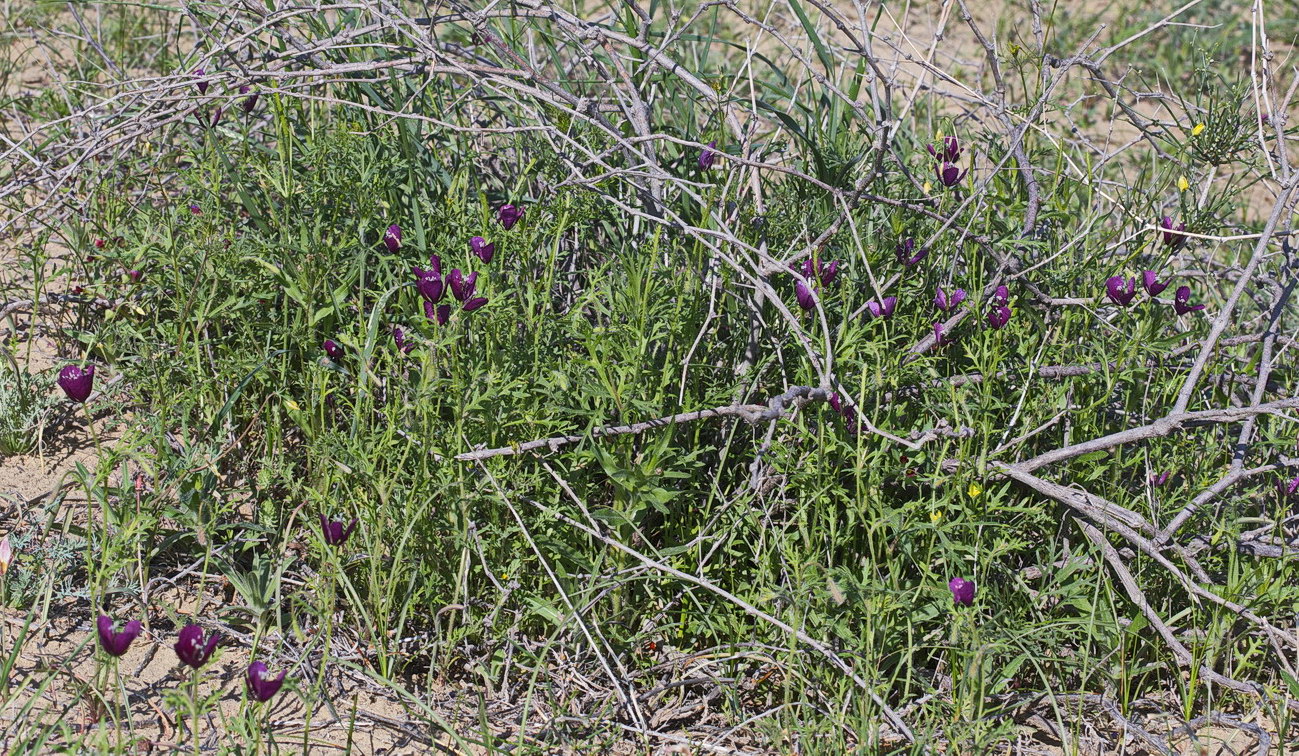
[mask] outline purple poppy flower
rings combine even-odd
[[[221,638],[221,633],[212,632],[205,640],[202,628],[193,624],[188,624],[181,630],[177,641],[173,646],[177,656],[183,663],[195,669],[201,668],[210,658]]]
[[[201,79],[195,84],[201,95],[206,94],[210,84],[203,78],[205,75],[205,70],[202,68],[196,68],[191,74]]]
[[[837,260],[820,267],[819,274],[822,285],[829,286],[836,278],[840,264]]]
[[[94,365],[88,365],[83,369],[75,365],[69,364],[60,371],[57,381],[60,387],[71,400],[81,403],[85,402],[92,393],[95,368]]]
[[[344,355],[344,351],[342,347],[332,339],[326,339],[323,343],[322,347],[330,359],[337,361],[341,360]]]
[[[1173,219],[1169,216],[1163,216],[1159,224],[1162,229],[1162,238],[1165,245],[1173,249],[1177,249],[1184,245],[1187,237],[1181,233],[1177,233],[1185,230],[1185,222],[1174,224]]]
[[[383,238],[384,243],[389,252],[395,253],[401,246],[401,238],[402,234],[401,229],[398,224],[392,224],[387,229]]]
[[[842,413],[844,408],[842,400],[839,394],[836,392],[829,395],[828,401],[831,407],[838,413]]]
[[[406,340],[404,332],[400,327],[393,327],[392,332],[393,337],[396,347],[405,354],[409,354],[414,349],[415,344]]]
[[[872,318],[881,319],[887,319],[893,314],[897,301],[897,297],[891,296],[882,299],[879,303],[872,300],[866,303],[866,308]]]
[[[957,307],[966,297],[966,292],[962,289],[955,289],[950,296],[939,285],[935,299],[935,305],[940,311],[947,312]]]
[[[1150,297],[1155,297],[1167,288],[1168,284],[1157,281],[1157,276],[1156,272],[1147,270],[1142,272],[1142,286]]]
[[[1167,483],[1171,472],[1165,471],[1158,474],[1152,474],[1150,477],[1150,484],[1155,487],[1160,487]]]
[[[823,286],[828,286],[836,279],[840,264],[839,260],[824,264],[819,260],[810,258],[805,260],[798,270],[808,280],[819,279]]]
[[[1107,297],[1115,304],[1121,306],[1127,306],[1135,296],[1135,291],[1137,282],[1135,278],[1126,280],[1120,276],[1114,276],[1107,279],[1106,283]]]
[[[458,301],[465,302],[472,298],[475,292],[476,284],[478,273],[476,272],[466,276],[458,269],[454,269],[447,275],[447,282],[453,295]]]
[[[259,702],[266,702],[280,690],[285,679],[287,671],[282,671],[278,677],[272,679],[268,674],[268,668],[262,661],[254,661],[249,666],[246,677],[247,687],[251,696]]]
[[[201,215],[202,213],[201,208],[196,204],[189,205],[189,210],[192,215]]]
[[[223,108],[218,105],[213,112],[207,125],[210,127],[216,127],[219,123],[223,114]]]
[[[1205,309],[1206,304],[1192,305],[1188,304],[1191,294],[1190,286],[1181,286],[1176,291],[1174,301],[1174,309],[1178,315],[1183,315]]]
[[[944,325],[940,322],[935,322],[933,325],[933,331],[935,339],[934,346],[939,347],[945,346],[951,342],[946,338]]]
[[[100,249],[104,248],[105,244],[106,244],[105,240],[101,238],[98,238],[93,241],[94,246]]]
[[[1010,320],[1012,313],[1011,309],[1005,305],[996,305],[987,314],[987,320],[990,326],[995,330],[999,330],[1005,326]]]
[[[701,170],[708,170],[712,168],[716,159],[716,139],[709,142],[706,148],[701,151],[698,160],[698,165]]]
[[[436,303],[442,298],[445,292],[445,286],[439,274],[434,270],[426,270],[416,266],[412,266],[411,270],[416,279],[416,288],[420,295],[428,302]]]
[[[462,310],[466,312],[472,312],[482,307],[488,303],[488,298],[484,297],[472,297],[463,303]]]
[[[426,317],[430,320],[435,320],[440,325],[444,325],[448,322],[451,310],[451,306],[446,304],[435,306],[433,302],[424,301],[424,310]]]
[[[127,275],[133,283],[137,283],[141,280],[142,276],[142,271],[136,269],[132,269],[127,271]]]
[[[241,85],[239,89],[239,94],[248,95],[244,100],[242,104],[242,108],[245,113],[250,113],[255,107],[259,97],[259,93],[253,92],[250,95],[251,87],[247,85]]]
[[[940,150],[936,150],[932,143],[926,146],[929,152],[938,162],[954,163],[959,159],[962,153],[958,138],[954,136],[948,136],[943,138],[943,144]]]
[[[953,187],[960,183],[967,171],[963,171],[951,162],[943,162],[935,167],[935,172],[938,178],[945,187]]]
[[[498,220],[504,229],[508,231],[524,216],[524,210],[511,204],[505,204],[500,207],[497,212],[497,216]]]
[[[955,577],[950,580],[948,586],[952,594],[955,603],[958,605],[968,606],[973,604],[976,588],[974,581]]]
[[[815,309],[816,305],[816,297],[814,291],[806,284],[802,281],[795,281],[795,287],[796,299],[799,306],[805,311],[810,311]]]
[[[1299,490],[1299,476],[1288,481],[1283,477],[1278,477],[1276,483],[1278,490],[1283,497],[1290,496]]]
[[[322,513],[319,518],[322,532],[325,542],[332,546],[340,546],[346,542],[358,524],[358,520],[354,518],[346,525],[340,520],[332,520]]]
[[[899,261],[905,266],[909,267],[914,265],[922,260],[928,255],[929,251],[927,248],[922,248],[913,254],[915,243],[914,239],[909,238],[898,244],[896,251],[896,255]]]
[[[114,657],[120,657],[126,652],[135,638],[139,636],[142,630],[142,624],[138,619],[127,622],[120,632],[114,630],[114,621],[106,615],[102,614],[98,617],[97,626],[98,634],[101,646],[105,652]]]
[[[477,236],[473,236],[470,241],[471,251],[484,263],[490,263],[493,258],[495,251],[495,247],[494,243],[487,243],[483,237]]]
[[[1009,298],[1009,291],[1007,285],[1000,285],[995,289],[992,299],[995,304],[1004,305],[1008,304]]]

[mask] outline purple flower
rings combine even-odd
[[[223,108],[218,105],[213,112],[208,125],[211,127],[216,127],[219,123],[223,114]]]
[[[701,170],[708,170],[712,168],[716,159],[716,139],[709,142],[707,146],[700,154],[698,160],[698,165]]]
[[[414,349],[415,344],[406,340],[404,332],[400,327],[393,327],[392,333],[395,344],[399,350],[408,355]]]
[[[497,216],[498,220],[504,229],[508,231],[520,220],[523,218],[524,210],[511,204],[505,204],[500,207],[497,212]]]
[[[1142,277],[1142,286],[1150,297],[1155,297],[1167,288],[1168,284],[1157,281],[1157,272],[1148,270],[1143,272]]]
[[[426,300],[424,303],[424,310],[426,317],[430,320],[435,320],[440,325],[445,325],[449,319],[451,308],[449,304],[439,305],[435,307],[434,303]]]
[[[966,297],[966,292],[962,289],[957,289],[949,296],[940,285],[936,292],[935,303],[936,307],[941,311],[946,312],[957,307]]]
[[[484,263],[490,263],[493,258],[495,251],[495,247],[494,243],[487,243],[481,236],[473,236],[470,241],[471,251]]]
[[[1278,490],[1283,497],[1292,495],[1299,490],[1299,477],[1286,481],[1284,477],[1278,477],[1276,483]]]
[[[106,243],[104,239],[96,238],[93,243],[95,247],[100,249],[104,248]]]
[[[142,276],[142,271],[136,269],[132,269],[127,271],[127,275],[133,283],[137,283],[141,280]]]
[[[897,301],[897,297],[891,296],[882,299],[879,303],[872,300],[866,303],[866,308],[872,317],[878,319],[887,319],[893,314]]]
[[[1190,305],[1189,301],[1191,294],[1190,286],[1181,286],[1176,290],[1173,307],[1178,315],[1182,315],[1205,309],[1206,305],[1202,304],[1196,305]]]
[[[253,92],[250,96],[251,87],[247,85],[241,85],[239,89],[239,94],[248,95],[242,103],[242,108],[245,113],[250,113],[255,107],[259,97],[259,93]]]
[[[1135,290],[1137,282],[1135,278],[1130,279],[1126,281],[1120,276],[1114,276],[1107,279],[1106,283],[1107,297],[1115,304],[1121,306],[1127,306],[1135,296]]]
[[[836,392],[829,395],[828,401],[831,406],[836,412],[841,413],[843,412],[843,403],[839,394]]]
[[[955,603],[958,605],[968,606],[973,604],[976,588],[974,581],[970,581],[957,577],[950,579],[948,586],[952,594]]]
[[[472,312],[482,307],[488,303],[488,298],[484,297],[472,297],[463,303],[462,310],[466,312]]]
[[[1167,483],[1171,472],[1165,471],[1158,474],[1152,474],[1150,477],[1150,484],[1155,487],[1160,487]]]
[[[392,224],[387,229],[383,238],[384,243],[389,252],[395,253],[401,246],[401,228],[396,224]]]
[[[206,94],[209,87],[209,83],[201,77],[205,76],[205,70],[202,68],[198,68],[193,71],[193,75],[201,79],[195,84],[201,95]]]
[[[342,347],[332,339],[326,339],[323,343],[322,347],[330,359],[337,361],[341,360],[344,355],[344,351]]]
[[[340,546],[345,543],[357,526],[358,521],[355,517],[346,525],[340,520],[332,520],[322,513],[319,518],[322,532],[326,544],[333,546]]]
[[[819,260],[812,257],[803,262],[799,270],[805,278],[811,280],[817,277],[823,286],[828,286],[836,279],[840,264],[839,260],[824,264]]]
[[[192,215],[201,215],[202,213],[201,208],[196,204],[189,205],[189,210]]]
[[[994,292],[992,300],[995,304],[1004,305],[1008,304],[1009,298],[1009,291],[1007,285],[999,285]]]
[[[934,346],[937,347],[941,347],[951,343],[944,335],[945,328],[941,322],[935,322],[933,325],[933,331],[935,339]]]
[[[837,276],[840,262],[836,260],[829,263],[821,267],[819,271],[819,276],[821,281],[824,286],[828,286],[834,281]]]
[[[800,280],[795,282],[795,291],[798,304],[804,311],[810,311],[815,309],[816,305],[816,297],[814,291],[803,281]]]
[[[1162,229],[1162,238],[1165,245],[1173,249],[1177,249],[1184,245],[1187,237],[1181,233],[1177,233],[1185,230],[1185,222],[1180,222],[1174,225],[1173,220],[1170,216],[1163,216],[1159,224]]]
[[[100,642],[104,651],[113,657],[120,657],[126,652],[135,638],[139,636],[142,630],[142,623],[138,620],[133,620],[127,623],[120,632],[114,630],[114,621],[106,615],[102,614],[98,616],[97,627]]]
[[[60,372],[57,380],[58,384],[69,398],[76,402],[85,402],[92,392],[94,375],[95,370],[94,365],[87,365],[84,369],[71,364],[64,367]]]
[[[478,274],[476,272],[466,276],[458,269],[454,269],[447,275],[447,282],[453,295],[458,301],[465,302],[474,296]]]
[[[896,255],[899,261],[905,266],[909,267],[914,265],[926,257],[930,251],[926,248],[922,248],[913,255],[915,244],[914,239],[908,238],[897,245],[896,251]]]
[[[958,185],[967,172],[960,170],[957,166],[950,162],[943,162],[935,167],[936,175],[943,185],[949,188]]]
[[[411,270],[416,279],[416,288],[420,295],[428,302],[436,303],[442,298],[445,292],[445,285],[436,269],[425,270],[417,266],[412,266]]]
[[[1010,320],[1012,313],[1011,309],[1005,305],[996,305],[987,313],[987,320],[991,328],[998,330],[1004,327]]]
[[[285,679],[287,671],[282,671],[278,677],[273,679],[268,676],[268,668],[262,661],[254,661],[249,665],[246,678],[247,685],[250,695],[259,702],[266,702],[280,690]]]
[[[954,136],[949,136],[942,138],[943,146],[937,151],[932,143],[926,146],[929,152],[938,162],[954,163],[959,159],[962,153],[958,138]]]
[[[221,638],[221,633],[211,633],[205,640],[203,631],[198,625],[188,624],[180,631],[178,640],[174,645],[174,649],[181,662],[195,669],[201,668],[210,658]]]

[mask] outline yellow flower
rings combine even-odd
[[[1189,189],[1190,185],[1188,181],[1185,176],[1179,176],[1177,184],[1179,190],[1183,192],[1187,191]]]
[[[935,511],[930,513],[929,518],[930,516],[931,523],[938,524],[941,520],[943,515],[941,511]]]
[[[922,190],[927,194],[930,193],[932,187],[931,182],[927,181],[923,184]]]
[[[973,498],[973,497],[977,497],[982,493],[982,489],[977,482],[972,482],[968,489],[968,495]]]
[[[1191,135],[1194,137],[1197,136],[1204,131],[1206,124],[1200,123],[1195,125],[1191,131]]]

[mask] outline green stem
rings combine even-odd
[[[194,753],[198,756],[201,752],[201,748],[198,723],[199,716],[198,705],[198,669],[192,669],[190,677],[191,730],[194,743]]]

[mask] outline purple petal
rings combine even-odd
[[[959,605],[969,606],[973,604],[976,589],[975,582],[953,577],[949,582],[949,589],[953,596],[954,602]]]

